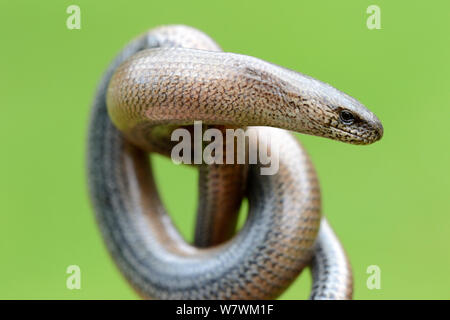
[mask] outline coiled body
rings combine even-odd
[[[305,266],[312,264],[314,283],[311,298],[334,299],[349,299],[352,294],[352,278],[349,263],[336,237],[320,212],[320,190],[314,169],[306,152],[294,137],[285,130],[267,127],[251,127],[255,134],[253,138],[279,153],[271,160],[280,163],[275,175],[260,175],[261,165],[200,165],[200,194],[195,245],[188,244],[180,236],[161,204],[148,162],[147,151],[168,155],[173,145],[169,134],[178,126],[189,127],[196,119],[221,130],[231,127],[269,126],[322,136],[353,143],[368,143],[378,140],[382,133],[375,117],[354,99],[319,81],[251,57],[215,52],[221,50],[209,37],[194,29],[182,26],[169,26],[154,29],[130,43],[119,55],[107,71],[97,91],[89,129],[88,170],[90,193],[98,221],[109,251],[122,272],[136,290],[145,298],[170,299],[274,299],[288,287]],[[248,218],[243,228],[233,236],[239,203],[244,195],[249,201]],[[356,126],[341,126],[335,113],[343,106],[357,114],[361,122]]]

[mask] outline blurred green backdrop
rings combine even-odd
[[[1,117],[0,204],[0,298],[59,299],[133,299],[137,298],[109,258],[94,220],[86,189],[85,164],[86,131],[91,102],[97,83],[109,62],[125,43],[145,30],[162,24],[183,23],[199,28],[217,40],[225,50],[255,56],[302,72],[327,82],[357,98],[377,114],[384,124],[385,135],[381,142],[365,147],[348,145],[315,137],[299,136],[315,162],[321,181],[324,210],[347,250],[354,270],[356,299],[431,298],[450,299],[450,203],[448,194],[450,182],[449,122],[450,80],[450,3],[445,1],[275,1],[99,1],[87,0],[21,1],[3,0],[0,5],[1,54],[0,59]],[[196,201],[196,170],[177,166],[167,160],[156,158],[157,176],[165,203],[183,234],[191,239]],[[306,298],[310,288],[310,275],[306,271],[282,297],[286,299]],[[66,287],[66,267],[72,264],[80,265],[82,274],[82,289],[69,291]],[[381,7],[381,30],[368,30],[366,8],[373,3]],[[81,7],[81,30],[68,30],[66,9],[72,3]],[[378,265],[381,269],[381,290],[369,290],[366,286],[368,265]]]

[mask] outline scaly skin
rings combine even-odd
[[[242,230],[231,239],[237,208],[244,191],[242,179],[246,174],[246,166],[214,166],[201,169],[200,205],[197,226],[196,245],[205,246],[225,242],[212,247],[200,248],[189,245],[181,238],[161,204],[148,163],[146,151],[168,154],[171,150],[170,131],[179,126],[188,126],[198,119],[209,125],[240,127],[251,126],[273,126],[356,144],[369,144],[382,137],[382,126],[378,119],[356,100],[322,82],[255,58],[234,54],[199,50],[220,50],[211,39],[197,30],[182,26],[168,26],[152,30],[129,44],[119,55],[107,71],[97,92],[89,130],[88,171],[90,193],[99,224],[109,250],[120,269],[135,289],[145,298],[177,299],[267,299],[277,297],[312,260],[314,280],[312,298],[351,298],[351,270],[342,248],[324,219],[316,242],[320,221],[320,191],[316,174],[307,154],[295,138],[284,130],[266,127],[254,128],[258,141],[269,143],[269,148],[279,148],[279,170],[273,177],[259,174],[260,165],[249,165],[247,192],[249,207],[248,219]],[[342,109],[351,112],[355,119],[349,124],[342,120]],[[202,239],[200,229],[211,236]],[[217,214],[216,210],[223,207],[230,208]],[[229,209],[231,213],[230,220],[225,217]],[[330,270],[337,276],[327,276]]]
[[[181,48],[159,48],[141,51],[118,67],[112,78],[108,88],[107,102],[109,114],[113,122],[131,141],[145,149],[149,149],[146,129],[163,124],[190,125],[197,119],[209,124],[215,124],[237,126],[271,126],[324,137],[355,144],[367,144],[379,140],[383,133],[381,124],[375,115],[353,98],[324,83],[314,79],[255,58],[231,53],[215,52]],[[359,119],[351,125],[345,125],[339,121],[339,112],[342,108],[350,111]]]

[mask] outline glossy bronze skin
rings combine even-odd
[[[107,71],[97,91],[89,129],[88,170],[90,193],[99,225],[110,253],[124,275],[143,298],[170,299],[272,299],[281,294],[308,264],[313,268],[313,288],[311,299],[350,299],[352,295],[352,278],[350,266],[340,243],[321,213],[320,190],[316,173],[308,156],[295,137],[282,128],[356,144],[368,144],[380,139],[383,132],[380,121],[355,99],[320,81],[252,57],[222,52],[216,43],[200,31],[184,26],[167,26],[151,30],[126,46]],[[279,151],[273,160],[279,162],[279,171],[273,175],[261,175],[261,164],[247,165],[200,165],[199,202],[195,245],[187,244],[175,228],[161,203],[148,162],[147,152],[157,152],[168,156],[173,145],[169,133],[180,126],[188,128],[199,119],[209,126],[223,130],[230,128],[256,126],[254,139],[267,144],[270,149]],[[243,196],[249,199],[249,213],[244,227],[234,236],[237,213]]]

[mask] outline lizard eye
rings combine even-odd
[[[339,118],[342,123],[347,125],[351,125],[355,120],[355,118],[353,114],[349,111],[345,110],[341,110],[339,114]]]

